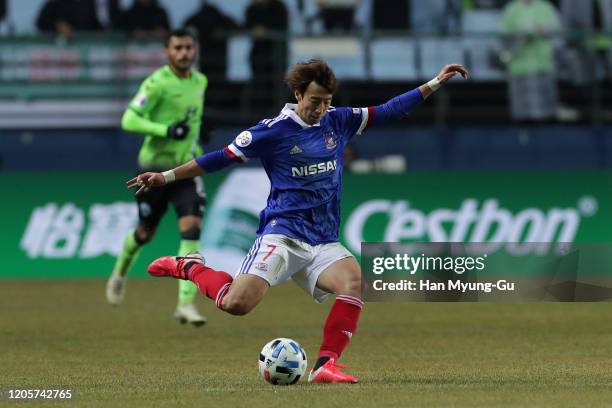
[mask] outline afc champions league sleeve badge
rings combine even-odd
[[[250,145],[252,141],[252,136],[251,132],[247,131],[243,131],[236,137],[235,142],[237,146],[242,147],[246,147]]]
[[[140,91],[136,96],[134,99],[134,103],[137,107],[142,108],[144,108],[146,105],[148,101],[146,93],[144,91]]]

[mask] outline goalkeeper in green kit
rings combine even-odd
[[[195,39],[188,30],[179,29],[171,32],[166,36],[165,47],[168,64],[160,68],[144,80],[138,92],[129,105],[122,118],[122,126],[124,130],[144,135],[144,141],[138,156],[139,171],[162,171],[174,168],[202,154],[198,141],[203,110],[203,98],[207,85],[206,76],[192,68],[196,55]],[[200,229],[205,202],[202,179],[198,177],[171,184],[162,188],[150,189],[137,196],[139,223],[126,237],[121,254],[117,259],[111,275],[107,283],[106,296],[109,303],[116,305],[122,302],[125,291],[127,274],[143,245],[152,240],[161,219],[171,202],[177,213],[181,240],[178,256],[199,251]],[[198,291],[196,285],[189,281],[179,281],[178,305],[174,317],[182,323],[191,323],[198,327],[207,321],[195,308],[194,299]]]

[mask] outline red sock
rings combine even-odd
[[[189,279],[195,283],[201,293],[214,301],[216,306],[220,308],[221,306],[221,302],[226,294],[233,280],[232,276],[226,272],[214,270],[208,267],[194,262],[188,271]]]
[[[345,349],[356,329],[359,318],[363,305],[363,301],[355,297],[343,295],[339,295],[331,309],[326,321],[323,332],[323,338],[318,357],[328,357],[337,360]]]

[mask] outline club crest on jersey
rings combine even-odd
[[[328,150],[332,149],[336,147],[336,139],[335,135],[333,131],[328,132],[324,133],[324,138],[326,146]]]
[[[252,140],[252,136],[251,132],[248,131],[244,131],[238,135],[235,140],[236,144],[240,147],[245,147],[251,144]]]

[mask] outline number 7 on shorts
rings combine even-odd
[[[272,249],[265,255],[265,257],[261,260],[265,262],[269,257],[270,257],[277,247],[277,245],[271,244],[266,244],[267,247]]]

